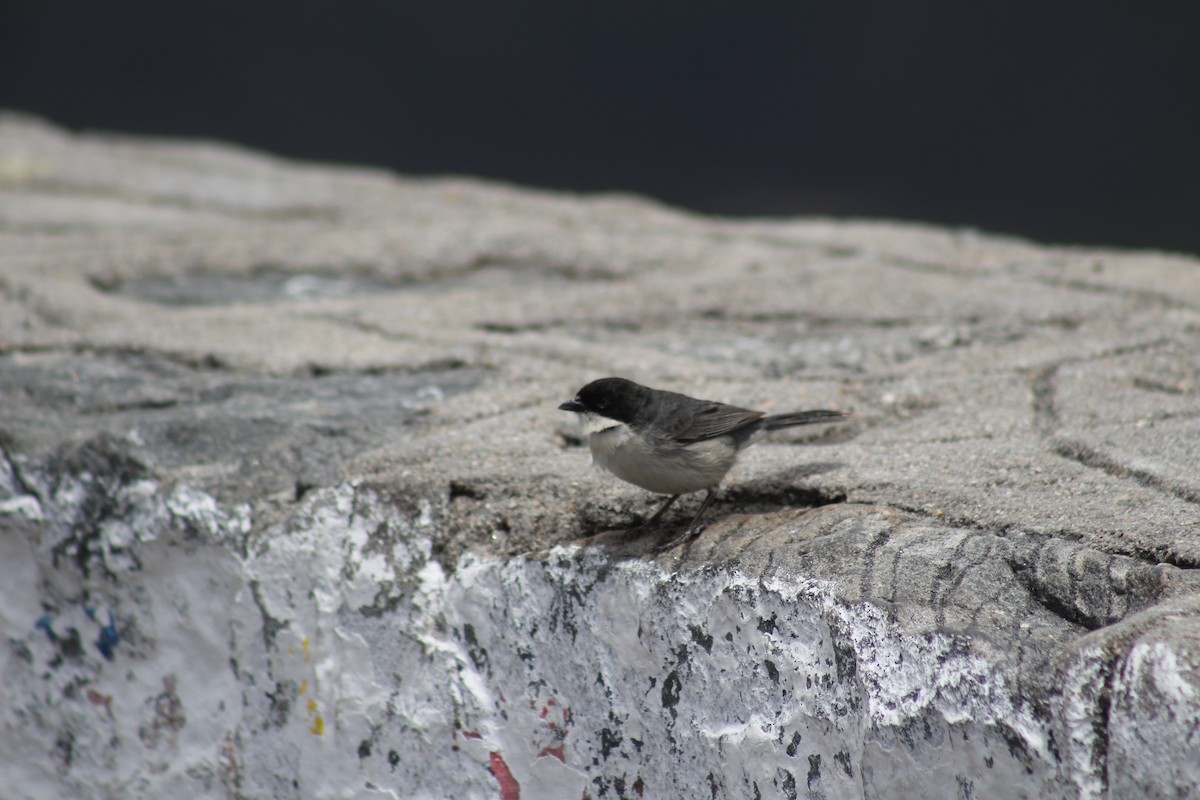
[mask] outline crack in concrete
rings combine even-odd
[[[976,279],[994,274],[992,271],[960,267],[945,263],[921,260],[905,256],[883,254],[879,254],[879,265],[929,274]]]
[[[1133,378],[1132,383],[1134,387],[1145,391],[1158,392],[1173,395],[1185,395],[1191,393],[1194,387],[1181,382],[1172,384],[1164,381],[1159,381],[1144,377],[1140,376]]]
[[[1200,490],[1171,480],[1149,469],[1130,465],[1091,446],[1065,435],[1059,435],[1054,437],[1051,443],[1053,452],[1063,457],[1088,467],[1100,470],[1115,477],[1131,479],[1142,485],[1174,496],[1189,503],[1200,505]]]
[[[1047,537],[1037,545],[1030,556],[1028,565],[1017,559],[1016,554],[1010,551],[1006,555],[1005,560],[1017,582],[1023,587],[1032,601],[1060,619],[1089,631],[1095,630],[1107,624],[1098,620],[1082,611],[1076,602],[1065,600],[1049,592],[1047,584],[1041,575],[1041,562],[1044,551],[1057,540],[1052,537]],[[1072,595],[1076,593],[1073,579],[1069,584]]]
[[[723,306],[715,306],[698,309],[682,316],[711,321],[758,324],[788,322],[804,323],[810,329],[849,327],[889,330],[911,326],[927,326],[933,324],[959,324],[972,325],[981,323],[984,319],[978,315],[970,315],[962,317],[911,317],[901,316],[876,318],[823,314],[806,310],[733,311]]]
[[[1055,363],[1036,370],[1030,375],[1030,384],[1032,392],[1032,408],[1034,419],[1034,426],[1043,437],[1052,438],[1059,427],[1060,421],[1056,400],[1057,389],[1056,380],[1061,364]]]
[[[177,406],[181,401],[177,398],[165,398],[163,399],[149,399],[118,403],[81,407],[78,412],[82,416],[105,415],[144,410],[149,411],[160,410]]]
[[[120,345],[102,346],[74,343],[67,344],[0,346],[0,356],[17,354],[24,355],[50,355],[59,354],[71,356],[104,357],[112,357],[117,359],[140,358],[159,359],[170,364],[195,372],[224,371],[233,371],[233,367],[212,354],[193,354],[149,347]]]
[[[928,604],[930,608],[936,609],[936,618],[938,627],[943,630],[947,629],[946,609],[951,605],[949,598],[952,592],[960,585],[966,574],[964,551],[975,534],[966,534],[955,547],[947,561],[935,575],[931,583]]]
[[[1057,405],[1057,377],[1062,361],[1036,370],[1031,374],[1032,406],[1035,428],[1048,441],[1051,451],[1060,456],[1092,469],[1096,469],[1114,477],[1132,480],[1142,485],[1174,496],[1189,503],[1200,505],[1200,490],[1172,480],[1149,469],[1127,463],[1061,431],[1061,418]]]
[[[871,586],[875,580],[875,570],[878,557],[881,550],[891,539],[891,530],[886,529],[877,533],[865,547],[864,564],[859,580],[859,594],[865,600],[876,599]],[[887,600],[894,607],[896,603],[896,590],[898,574],[898,556],[893,554],[891,566],[891,580],[889,581],[891,589],[891,597]]]
[[[1092,283],[1081,279],[1065,279],[1044,275],[1031,275],[1025,277],[1036,282],[1053,287],[1094,294],[1109,295],[1129,299],[1170,309],[1187,309],[1194,308],[1195,304],[1184,301],[1175,296],[1149,290],[1129,288]]]

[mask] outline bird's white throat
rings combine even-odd
[[[581,430],[586,435],[592,435],[623,425],[620,421],[599,415],[588,411],[579,413]]]

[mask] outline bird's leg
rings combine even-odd
[[[699,522],[702,517],[714,499],[717,493],[717,487],[714,486],[707,491],[706,496],[699,509],[689,524],[687,531],[689,534],[696,529]]]
[[[702,529],[699,525],[700,520],[716,496],[717,487],[708,488],[705,499],[685,530],[680,534],[663,543],[656,550],[663,551],[670,549],[679,544],[689,541],[700,533]]]
[[[674,495],[668,497],[656,511],[648,520],[625,531],[620,537],[622,541],[636,538],[643,532],[654,525],[681,495]]]
[[[627,531],[627,534],[639,533],[644,530],[654,525],[663,515],[667,510],[681,495],[674,495],[669,497],[665,501],[648,520]]]
[[[659,520],[668,509],[680,496],[679,494],[668,497],[666,500],[646,522],[640,527],[649,527]]]

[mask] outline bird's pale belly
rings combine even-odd
[[[589,434],[589,445],[595,462],[621,479],[652,492],[673,495],[688,493],[710,488],[718,484],[735,462],[737,451],[731,442],[724,439],[716,439],[686,444],[671,443],[665,448],[653,448],[624,425],[619,425]]]

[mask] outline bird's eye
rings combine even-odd
[[[606,398],[602,398],[596,401],[596,405],[598,409],[603,409],[607,408],[609,404],[609,400]]]

